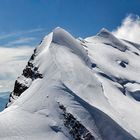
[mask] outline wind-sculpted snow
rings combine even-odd
[[[87,38],[86,40],[89,41],[94,42],[95,41],[96,43],[96,39],[98,41],[99,39],[99,42],[103,42],[102,43],[118,49],[121,51],[124,51],[122,52],[126,51],[127,47],[126,45],[122,43],[122,41],[118,39],[106,29],[103,28],[97,35],[97,36]]]
[[[129,42],[115,38],[110,32],[104,29],[96,36],[85,39],[76,39],[66,31],[60,28],[55,28],[50,34],[46,36],[40,44],[35,50],[21,76],[16,81],[15,88],[10,96],[9,105],[5,110],[0,113],[0,139],[3,140],[51,140],[49,139],[56,140],[133,140],[140,139],[140,110],[139,106],[140,104],[139,100],[140,82],[139,78],[140,76],[139,72],[140,68],[139,59],[139,49]],[[28,88],[23,88],[25,86]]]
[[[69,48],[69,50],[70,48],[72,52],[76,54],[83,59],[88,66],[91,67],[91,62],[88,56],[87,52],[80,43],[77,42],[77,40],[75,40],[75,38],[71,36],[68,32],[63,29],[58,27],[59,28],[56,28],[53,32],[53,39],[52,41],[57,44],[61,46],[64,46]]]

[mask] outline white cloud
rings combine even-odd
[[[13,41],[8,42],[10,43],[5,44],[5,46],[8,46],[20,44],[30,43],[28,42],[33,41],[37,38],[31,37],[23,37],[25,38],[20,38]]]
[[[23,69],[27,63],[27,62],[29,58],[33,52],[33,48],[29,46],[24,46],[20,47],[12,48],[0,47],[0,82],[1,88],[0,86],[0,91],[5,91],[12,90],[13,86],[14,86],[14,82],[18,75],[19,76],[21,74]]]
[[[22,31],[13,32],[9,33],[5,33],[0,35],[0,40],[9,38],[15,36],[20,36],[25,34],[29,34],[37,32],[40,32],[44,30],[43,28],[36,28],[34,29]]]
[[[12,91],[14,86],[15,79],[21,74],[28,61],[30,57],[33,52],[33,48],[34,49],[31,44],[38,38],[32,37],[30,36],[34,34],[32,33],[37,33],[42,31],[45,29],[41,28],[35,28],[35,29],[20,31],[13,32],[9,33],[0,33],[0,39],[1,41],[6,40],[6,41],[0,43],[3,45],[0,45],[0,92],[5,91]],[[28,44],[28,46],[26,45],[25,47],[25,44]]]
[[[134,42],[139,43],[140,43],[140,17],[137,15],[133,15],[131,14],[127,16],[122,22],[121,26],[119,26],[115,31],[114,29],[113,34],[119,38],[120,38]]]

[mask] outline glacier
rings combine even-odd
[[[56,27],[51,33],[44,37],[41,43],[35,49],[23,72],[17,79],[15,83],[14,89],[11,93],[6,107],[0,114],[0,140],[7,140],[54,140],[140,140],[140,135],[140,73],[140,45],[129,41],[117,38],[110,32],[106,29],[102,29],[97,35],[83,39],[81,38],[76,39],[69,33],[60,27]]]

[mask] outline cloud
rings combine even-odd
[[[33,47],[27,46],[18,46],[20,47],[12,48],[0,47],[0,91],[5,91],[12,90],[13,88],[15,79],[21,74],[23,69],[26,65],[29,58],[33,52]]]
[[[28,61],[30,57],[33,52],[34,47],[38,41],[38,39],[36,35],[41,33],[45,30],[42,28],[35,28],[35,29],[20,31],[13,32],[9,33],[1,33],[0,36],[0,92],[5,91],[12,91],[14,86],[15,79],[21,74]]]
[[[1,34],[0,36],[0,40],[6,39],[14,36],[20,36],[25,34],[29,34],[37,32],[40,32],[44,30],[43,28],[36,28],[34,29],[22,31],[13,32],[9,33]]]
[[[127,40],[138,43],[140,43],[140,17],[137,15],[133,15],[131,14],[127,16],[122,22],[121,26],[120,26],[115,30],[112,32],[116,37]]]
[[[35,40],[37,38],[33,37],[23,37],[25,38],[20,38],[9,42],[6,44],[5,45],[5,46],[9,46],[23,44],[28,43]]]

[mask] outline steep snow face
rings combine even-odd
[[[80,44],[76,41],[74,37],[72,37],[69,33],[62,29],[58,27],[59,28],[56,28],[53,32],[54,36],[53,34],[53,39],[52,41],[57,44],[62,46],[69,47],[67,48],[72,50],[71,51],[77,55],[83,60],[84,60],[85,63],[90,67],[91,67],[91,62],[87,54],[87,51],[80,45],[82,44]]]
[[[127,46],[126,45],[122,43],[122,41],[118,39],[106,29],[104,27],[96,36],[92,37],[86,38],[87,41],[92,42],[97,42],[95,41],[99,42],[98,41],[102,42],[102,43],[107,45],[110,46],[114,47],[115,48],[119,49],[119,50],[124,52],[127,48]]]
[[[140,72],[140,58],[139,53],[140,55],[139,47],[140,45],[126,41],[121,40],[119,41],[123,44],[119,46],[119,48],[114,48],[111,43],[114,42],[114,38],[113,41],[110,37],[110,36],[114,36],[112,34],[105,30],[104,31],[100,38],[99,35],[94,37],[90,37],[86,39],[86,45],[91,59],[96,65],[96,67],[92,70],[95,71],[99,80],[102,84],[104,91],[104,93],[110,104],[118,114],[117,115],[118,118],[120,116],[121,120],[117,122],[124,127],[122,128],[124,128],[135,135],[136,135],[138,139],[140,135],[140,121],[139,119],[140,115],[139,111],[140,99],[140,78],[139,80]],[[109,39],[109,44],[104,43],[104,38],[102,41],[102,37]],[[126,49],[124,53],[120,48],[121,47],[126,46],[127,49]],[[93,39],[96,38],[95,40]],[[108,36],[109,33],[109,37]]]
[[[16,139],[21,140],[47,140],[46,139],[62,140],[130,140],[140,139],[140,124],[139,91],[140,86],[138,77],[140,68],[139,62],[139,50],[131,43],[117,39],[109,31],[103,30],[96,36],[88,38],[84,40],[81,39],[77,40],[66,31],[60,28],[55,28],[50,34],[45,37],[41,43],[35,50],[21,76],[16,80],[14,89],[10,96],[8,106],[4,111],[0,113],[0,140],[7,140]]]

